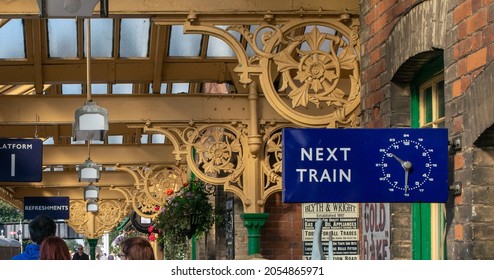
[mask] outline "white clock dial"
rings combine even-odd
[[[405,196],[409,196],[411,191],[425,191],[426,182],[433,181],[432,172],[433,167],[438,166],[433,161],[431,155],[432,150],[424,146],[423,138],[411,139],[408,134],[404,134],[402,139],[389,138],[390,143],[387,147],[379,149],[382,156],[381,161],[375,165],[381,169],[381,175],[380,180],[387,182],[390,191],[401,191]]]

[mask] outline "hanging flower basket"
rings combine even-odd
[[[157,209],[159,213],[155,220],[154,225],[149,227],[150,241],[156,240],[164,247],[165,259],[185,259],[188,253],[189,241],[194,234],[196,238],[209,231],[214,224],[217,218],[213,205],[209,202],[208,193],[203,182],[199,181],[192,181],[186,185],[177,192],[175,194],[171,188],[167,190],[168,199],[161,209]]]

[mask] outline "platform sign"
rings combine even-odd
[[[448,195],[448,146],[447,129],[411,129],[405,128],[383,129],[332,129],[288,128],[283,130],[283,202],[288,203],[347,202],[359,203],[368,202],[446,202]]]
[[[42,179],[42,141],[39,139],[24,139],[4,138],[0,140],[0,182],[40,182]]]
[[[69,204],[70,200],[69,197],[24,197],[24,219],[30,220],[41,214],[46,215],[54,219],[69,219]]]

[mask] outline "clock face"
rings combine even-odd
[[[414,138],[408,134],[403,134],[401,138],[388,138],[389,142],[387,146],[379,149],[381,156],[381,161],[375,165],[380,168],[381,174],[380,180],[386,182],[390,192],[399,192],[408,197],[412,192],[423,192],[426,190],[428,183],[434,181],[434,170],[438,165],[434,161],[431,154],[435,152],[433,148],[428,148],[425,139],[420,137]]]

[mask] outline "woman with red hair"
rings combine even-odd
[[[41,244],[40,249],[39,260],[71,260],[71,256],[67,245],[63,239],[59,237],[55,236],[51,236],[44,239]]]

